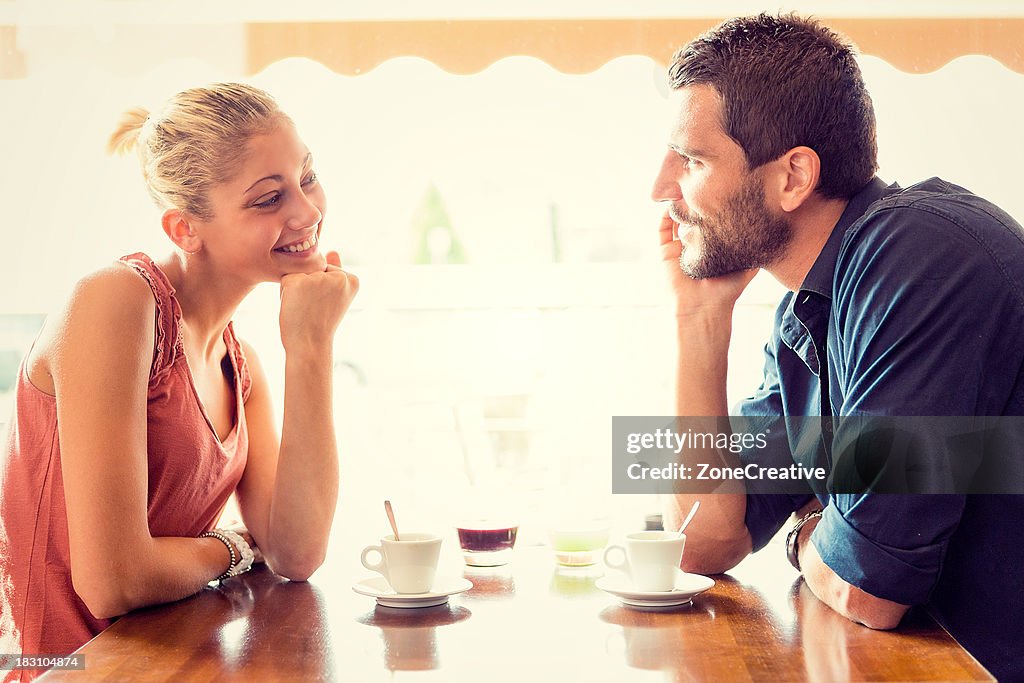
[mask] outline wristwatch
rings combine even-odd
[[[792,566],[801,572],[798,553],[798,540],[801,529],[811,520],[822,516],[823,510],[819,509],[810,512],[804,515],[793,527],[788,533],[786,539],[786,548],[787,558]]]

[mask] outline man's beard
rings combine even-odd
[[[671,217],[682,226],[689,225],[697,229],[701,237],[700,254],[696,260],[688,259],[685,244],[679,259],[681,270],[694,279],[712,278],[743,270],[768,266],[781,256],[792,238],[792,228],[783,216],[773,216],[766,204],[763,188],[750,176],[736,193],[728,199],[723,210],[715,215],[702,217],[691,214],[679,215],[673,205],[670,209]]]

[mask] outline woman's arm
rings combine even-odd
[[[358,279],[342,271],[336,253],[331,252],[325,272],[289,275],[282,279],[280,326],[286,355],[283,430],[278,442],[266,377],[251,347],[244,346],[253,382],[245,408],[250,440],[248,462],[237,492],[243,520],[261,549],[268,564],[277,573],[293,580],[305,580],[323,563],[338,496],[338,462],[333,413],[333,340],[338,324],[358,290]]]
[[[72,579],[76,591],[96,618],[109,618],[145,605],[176,600],[194,593],[226,569],[230,556],[224,544],[213,538],[152,538],[147,520],[147,391],[154,346],[155,303],[144,280],[124,266],[113,266],[81,281],[51,334],[46,357],[56,393],[62,474],[68,522]]]
[[[313,409],[303,422],[312,432],[305,448],[294,448],[289,452],[277,433],[267,379],[254,349],[242,342],[252,382],[245,410],[249,441],[249,450],[245,471],[236,491],[243,522],[262,552],[267,563],[276,573],[294,580],[305,580],[322,562],[337,500],[338,484],[338,466],[331,408],[331,353],[327,351],[316,364],[311,364],[309,378],[289,372],[286,360],[285,429],[295,434],[302,434],[296,420],[289,421],[289,417],[297,417],[300,410],[297,406],[289,410],[289,399],[303,398],[289,391],[289,384],[306,387],[306,401],[325,410]],[[279,516],[291,510],[283,517],[293,525],[298,537],[283,540],[298,542],[285,544],[271,536],[271,519],[274,512]],[[296,444],[301,440],[292,438],[291,443]]]

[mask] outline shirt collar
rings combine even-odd
[[[814,375],[820,376],[827,343],[829,312],[833,291],[834,273],[840,250],[847,232],[864,214],[870,205],[884,195],[888,189],[883,180],[875,177],[851,198],[798,291],[790,297],[780,325],[780,339],[800,357]]]
[[[832,297],[835,267],[843,240],[848,229],[861,218],[870,205],[882,197],[889,189],[883,180],[876,176],[851,198],[817,258],[805,277],[796,298],[803,299],[802,292],[813,292],[829,299]]]

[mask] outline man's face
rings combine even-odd
[[[745,155],[741,147],[722,130],[721,99],[711,86],[697,85],[680,88],[673,94],[675,118],[672,123],[667,152],[651,195],[656,201],[669,202],[670,216],[679,224],[678,235],[683,247],[680,259],[681,269],[695,279],[710,278],[742,270],[767,266],[780,259],[791,239],[792,231],[782,212],[773,212],[766,202],[762,175],[756,171],[748,171]]]

